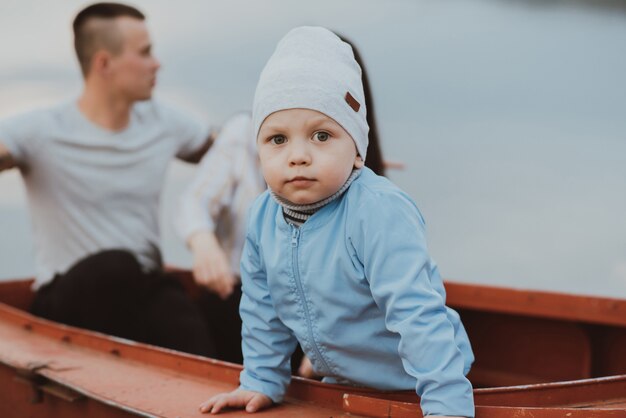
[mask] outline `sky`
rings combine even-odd
[[[391,0],[326,0],[311,2],[252,0],[177,0],[147,0],[131,2],[146,13],[157,57],[163,62],[154,97],[175,105],[207,123],[219,125],[232,113],[249,109],[259,73],[280,38],[293,26],[321,24],[349,38],[359,48],[370,78],[385,158],[406,163],[405,170],[389,172],[389,177],[414,198],[427,221],[429,249],[445,278],[458,281],[626,298],[626,84],[623,79],[626,72],[626,7],[617,1]],[[0,118],[78,96],[82,83],[72,48],[71,17],[89,2],[69,0],[58,2],[0,0]],[[24,277],[34,273],[28,205],[18,171],[0,173],[0,278]],[[191,258],[171,226],[172,211],[179,193],[193,175],[194,166],[173,162],[162,198],[162,237],[166,262],[187,267]]]

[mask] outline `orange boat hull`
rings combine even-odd
[[[469,377],[475,385],[476,418],[532,417],[537,418],[568,417],[575,418],[626,417],[626,328],[626,301],[609,299],[517,290],[447,282],[448,303],[459,311],[470,336],[477,360]],[[141,344],[40,319],[25,312],[31,301],[30,280],[0,283],[0,417],[202,417],[196,407],[211,395],[237,387],[240,366]],[[295,377],[285,403],[255,415],[261,417],[421,417],[418,397],[409,391],[392,393],[325,384]],[[179,271],[179,275],[192,294],[196,291],[187,272]],[[225,416],[250,416],[242,411],[231,411]]]

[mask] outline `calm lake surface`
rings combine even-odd
[[[444,276],[453,280],[626,298],[626,53],[626,5],[616,1],[507,1],[491,0],[453,1],[323,1],[311,3],[276,1],[142,1],[132,2],[145,11],[162,68],[155,96],[178,106],[208,123],[220,124],[234,112],[250,108],[258,74],[280,38],[292,27],[304,24],[323,25],[342,33],[358,46],[370,75],[383,148],[387,159],[406,163],[406,169],[388,173],[391,179],[412,195],[426,218],[431,251]],[[82,84],[71,48],[70,19],[87,2],[70,1],[50,3],[3,0],[0,7],[0,93],[0,118],[78,95]],[[30,225],[26,199],[18,172],[0,174],[0,279],[29,276],[34,272]],[[191,258],[171,227],[172,212],[178,195],[194,173],[193,166],[173,162],[162,198],[162,245],[167,262],[188,267]]]

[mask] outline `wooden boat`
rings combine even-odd
[[[475,385],[476,418],[551,417],[589,418],[626,417],[626,301],[447,282],[448,303],[459,311],[470,335],[477,360],[469,377]],[[40,319],[25,312],[32,299],[29,279],[0,283],[0,417],[12,418],[33,417],[202,417],[196,407],[213,394],[236,387],[241,366],[141,344]],[[421,413],[417,396],[409,392],[385,392],[325,384],[295,377],[285,403],[257,414],[261,417],[420,417]],[[179,270],[178,274],[191,292],[195,291],[187,272]],[[249,416],[243,411],[228,411],[225,416]]]

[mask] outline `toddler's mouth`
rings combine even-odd
[[[292,184],[298,186],[305,186],[315,181],[315,179],[302,176],[297,176],[293,178],[292,178],[287,181],[287,183]]]

